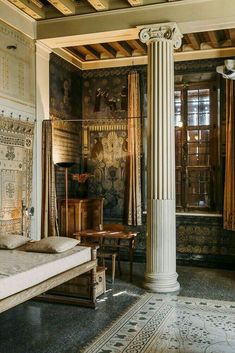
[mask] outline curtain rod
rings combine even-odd
[[[44,121],[51,120],[49,121],[55,122],[59,121],[70,122],[88,122],[86,121],[93,122],[98,122],[100,120],[104,120],[108,121],[108,120],[112,121],[113,119],[120,120],[137,119],[144,119],[148,117],[146,116],[142,116],[140,117],[136,117],[118,118],[99,118],[81,119],[52,119],[44,119]]]

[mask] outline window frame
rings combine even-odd
[[[209,81],[211,82],[192,83],[184,84],[175,86],[175,92],[180,90],[181,114],[183,123],[181,128],[175,124],[176,150],[176,197],[178,201],[180,197],[180,204],[176,205],[176,211],[182,213],[194,213],[196,212],[209,213],[217,211],[217,198],[216,185],[218,185],[218,164],[219,160],[218,155],[218,144],[219,140],[218,135],[217,97],[216,81]],[[188,105],[187,92],[190,90],[202,90],[205,89],[210,89],[210,125],[204,125],[188,126]],[[209,145],[209,155],[210,161],[209,166],[196,166],[188,165],[187,161],[188,159],[188,142],[187,137],[188,131],[192,131],[194,130],[201,131],[206,130],[210,130]],[[210,206],[189,205],[188,199],[189,183],[189,178],[188,176],[190,171],[203,171],[208,170],[210,175],[210,182],[209,190]],[[181,165],[177,165],[177,134],[181,133],[181,150],[179,154],[181,159]],[[177,173],[181,175],[179,183],[177,183]],[[181,193],[177,192],[179,189],[177,184],[180,185]],[[175,121],[176,119],[176,113],[175,115]]]

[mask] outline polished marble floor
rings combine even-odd
[[[144,268],[144,264],[135,264],[134,269],[134,279],[133,284],[128,282],[128,273],[124,274],[121,278],[117,278],[114,285],[108,284],[106,293],[99,298],[98,310],[96,310],[56,304],[40,303],[31,301],[18,306],[0,315],[0,353],[77,353],[108,327],[146,292],[141,288],[143,278]],[[200,298],[222,300],[235,301],[235,272],[231,271],[218,270],[187,267],[179,267],[178,270],[181,287],[180,296],[196,297]],[[125,264],[123,264],[123,272],[125,272]]]

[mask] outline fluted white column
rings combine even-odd
[[[177,280],[176,265],[176,229],[175,206],[175,148],[174,115],[174,74],[173,47],[179,47],[181,43],[181,35],[175,23],[156,25],[150,28],[143,28],[140,32],[140,40],[148,44],[148,149],[147,153],[148,163],[148,191],[147,222],[147,251],[146,256],[147,260],[144,287],[154,292],[171,292],[179,290],[180,286]]]

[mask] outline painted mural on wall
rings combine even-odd
[[[122,118],[127,116],[127,103],[128,98],[127,91],[127,75],[113,75],[115,76],[103,77],[96,77],[84,79],[83,84],[83,119],[94,118],[110,118],[114,117],[118,118]]]
[[[90,149],[90,153],[88,156],[88,171],[94,176],[89,179],[88,190],[88,196],[93,197],[104,197],[104,219],[117,219],[122,220],[124,216],[124,206],[125,198],[124,200],[126,181],[127,142],[127,134],[126,125],[121,125],[116,125],[112,126],[102,125],[93,127],[93,131],[89,131]]]
[[[80,71],[70,64],[53,54],[50,61],[50,114],[57,118],[66,119],[77,119],[82,118],[82,106],[81,102],[82,92],[82,80],[80,75]]]

